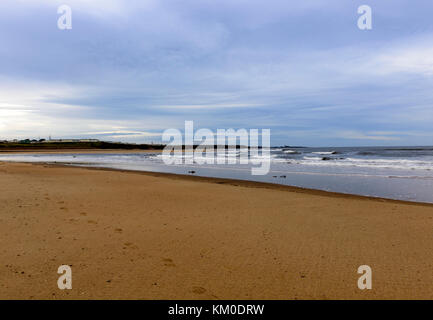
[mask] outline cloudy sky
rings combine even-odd
[[[0,0],[0,139],[51,137],[90,137],[108,140],[139,142],[158,141],[163,130],[170,128],[183,128],[185,120],[193,120],[196,128],[271,128],[272,145],[288,144],[318,146],[385,145],[433,145],[433,2],[429,0],[308,0],[300,1],[278,0],[44,0]],[[358,7],[365,4],[370,5],[373,13],[373,30],[361,30],[357,27]],[[72,30],[59,30],[57,7],[64,3],[72,8]]]

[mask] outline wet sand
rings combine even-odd
[[[0,299],[433,299],[433,205],[343,195],[268,184],[155,173],[144,173],[0,162]],[[64,264],[72,266],[73,290],[60,291],[57,286],[57,268]],[[357,288],[358,266],[367,264],[373,269],[373,289],[361,291]]]

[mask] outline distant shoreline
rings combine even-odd
[[[92,149],[75,149],[73,148],[69,149],[20,149],[4,150],[0,149],[0,154],[10,153],[31,154],[43,153],[46,154],[62,154],[85,153],[127,153],[125,154],[132,153],[142,153],[157,152],[161,152],[161,149],[96,149],[98,148]]]
[[[66,150],[70,151],[81,150],[102,150],[106,151],[111,150],[161,150],[166,146],[162,144],[139,144],[119,143],[111,142],[97,141],[95,142],[34,142],[28,143],[16,142],[4,142],[0,143],[0,152],[20,152],[27,151],[38,152],[49,151]]]

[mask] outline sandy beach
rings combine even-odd
[[[15,163],[0,163],[0,299],[433,299],[433,205],[420,204],[329,193],[268,184],[165,174],[129,172]],[[57,288],[58,266],[72,265],[73,289],[61,291]],[[369,265],[373,271],[373,289],[360,291],[357,286],[359,265]]]

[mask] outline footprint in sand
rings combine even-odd
[[[97,224],[97,222],[93,220],[88,220],[87,222],[90,224]]]
[[[196,294],[202,294],[206,292],[206,289],[202,287],[196,286],[195,285],[192,289],[192,292]]]
[[[116,227],[115,232],[120,233],[124,232],[123,231],[121,228],[117,228]]]
[[[173,260],[169,258],[165,258],[161,260],[164,262],[164,266],[170,267],[174,267],[176,266],[173,261]]]
[[[127,242],[123,244],[126,246],[124,249],[126,249],[127,246],[129,248],[132,249],[138,249],[138,246],[130,242]]]

